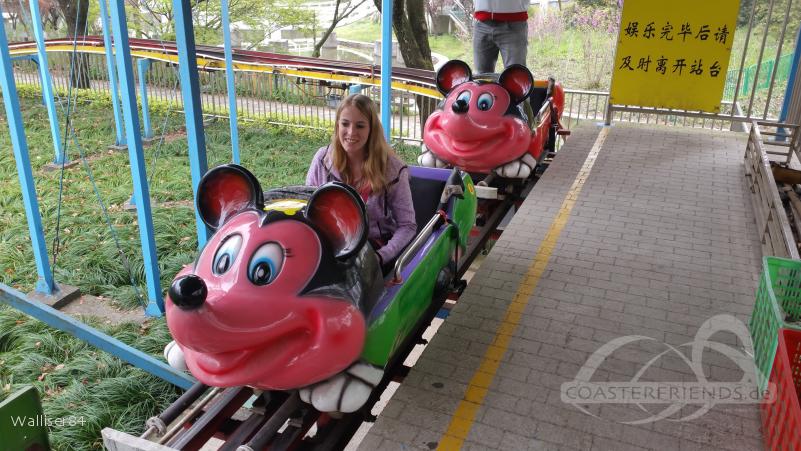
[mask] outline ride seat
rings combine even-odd
[[[415,235],[419,234],[422,229],[437,211],[439,206],[441,196],[446,184],[446,181],[434,180],[425,178],[410,176],[410,184],[413,204],[415,212],[415,219],[417,226]]]
[[[536,116],[539,111],[548,98],[548,89],[544,87],[537,87],[533,87],[529,98],[524,108],[528,116],[529,127],[533,129],[539,125],[535,123],[536,121]]]

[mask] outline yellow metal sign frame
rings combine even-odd
[[[638,0],[626,0],[623,8],[610,92],[610,104],[631,105],[719,113],[730,57],[740,0],[674,0],[670,1]]]

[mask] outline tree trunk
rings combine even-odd
[[[425,18],[424,0],[393,0],[393,30],[398,41],[401,54],[407,67],[414,68],[433,70],[433,64],[431,60],[431,52],[428,41],[428,30]],[[381,12],[382,0],[374,0],[377,9]]]
[[[428,31],[425,14],[424,0],[393,0],[393,27],[399,46],[400,52],[407,67],[430,70],[434,70],[428,38]],[[433,110],[432,102],[428,99],[420,96],[415,96],[416,103],[420,116],[420,127],[424,126],[426,120]],[[377,9],[381,11],[381,0],[374,0]]]
[[[311,56],[318,59],[321,55],[321,50],[323,46],[334,30],[334,26],[331,26],[324,32],[321,38],[315,45]]]
[[[335,9],[334,16],[330,25],[323,33],[319,41],[315,43],[312,55],[312,57],[319,58],[321,53],[321,49],[339,22],[338,16],[341,0],[337,0],[335,5]]]
[[[64,17],[65,22],[67,26],[67,36],[78,39],[85,34],[89,5],[88,0],[58,0],[59,6]],[[87,55],[80,53],[70,58],[71,64],[71,85],[78,89],[90,89],[89,67]]]

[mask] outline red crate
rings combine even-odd
[[[775,401],[771,403],[765,402],[761,406],[764,439],[767,450],[801,450],[801,405],[799,401],[801,393],[801,331],[780,328],[778,338],[778,345],[769,380],[768,389]]]

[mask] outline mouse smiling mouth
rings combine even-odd
[[[496,145],[502,143],[505,137],[505,133],[501,131],[480,139],[465,141],[463,141],[456,139],[451,139],[451,148],[454,154],[458,156],[465,156],[478,150],[483,148],[486,151],[493,151]]]
[[[312,335],[306,330],[299,328],[246,349],[214,353],[196,353],[195,357],[197,366],[205,372],[215,375],[223,375],[241,367],[246,366],[253,362],[270,362],[275,365],[290,361],[303,351],[305,342]]]

